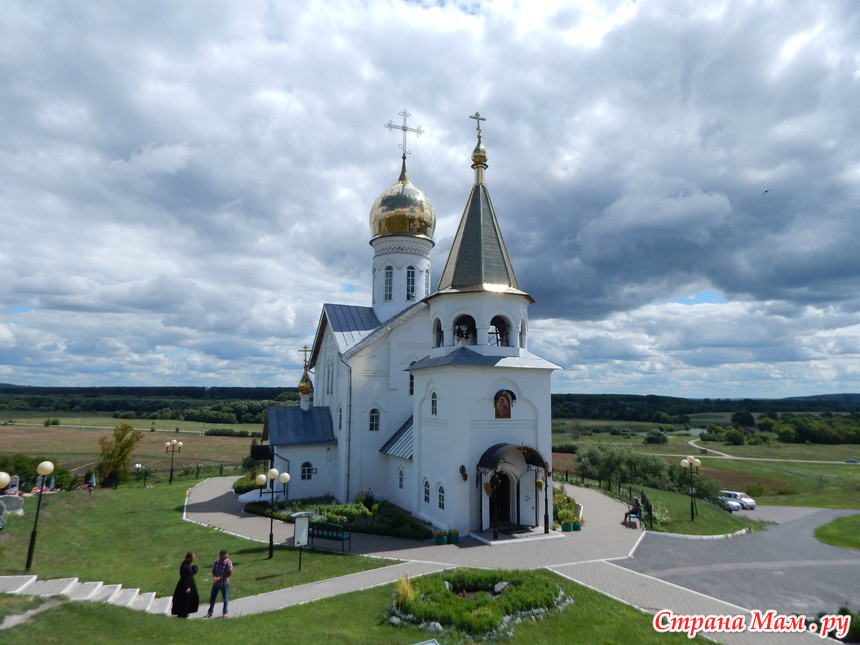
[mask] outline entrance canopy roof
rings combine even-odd
[[[536,449],[526,446],[517,446],[507,443],[498,443],[487,449],[482,455],[478,463],[479,468],[490,470],[497,470],[498,465],[505,454],[512,450],[518,450],[527,464],[538,468],[547,469],[546,461]]]

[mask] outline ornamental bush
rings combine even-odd
[[[392,612],[411,622],[420,623],[437,622],[446,627],[470,634],[485,634],[502,629],[513,617],[542,615],[551,608],[569,601],[557,585],[541,572],[529,571],[481,570],[459,568],[449,571],[425,576],[409,581],[410,593],[396,593]]]

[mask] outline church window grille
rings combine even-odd
[[[430,486],[429,482],[425,480],[423,485],[424,491],[424,502],[429,504],[430,500]]]
[[[460,317],[455,321],[453,330],[454,342],[455,345],[475,345],[476,341],[477,333],[475,321],[471,316],[466,315]]]
[[[304,462],[301,467],[301,480],[311,480],[316,471],[311,462]]]
[[[343,412],[342,408],[338,408],[338,430],[342,430]]]
[[[506,320],[500,316],[495,316],[491,321],[488,337],[488,341],[490,345],[503,346],[509,346],[509,326]]]
[[[410,373],[409,378],[409,395],[412,396],[414,395],[414,374]]]
[[[393,289],[393,269],[391,266],[387,266],[384,271],[384,301],[391,301],[393,296],[392,297]]]
[[[415,270],[413,266],[408,266],[406,274],[406,298],[409,302],[415,300]]]
[[[437,395],[434,391],[431,395],[431,415],[436,416],[438,411],[438,399]]]
[[[380,417],[380,413],[378,409],[371,409],[369,416],[369,431],[379,431]]]
[[[438,508],[444,511],[445,505],[445,493],[444,488],[440,485],[437,492],[438,494]]]
[[[424,296],[430,295],[430,278],[431,280],[430,270],[428,269],[424,275]]]
[[[398,488],[402,490],[404,487],[404,473],[402,469],[398,469]]]

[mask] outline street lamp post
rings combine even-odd
[[[41,504],[42,496],[47,476],[51,474],[54,470],[54,464],[49,461],[43,461],[37,467],[38,474],[42,476],[42,485],[40,486],[37,504],[37,510],[34,521],[34,526],[31,534],[25,570],[30,570],[32,562],[37,532],[37,528]]]
[[[287,485],[291,479],[289,473],[280,473],[276,468],[272,468],[266,473],[258,474],[255,479],[258,486],[260,486],[260,494],[262,497],[262,491],[268,481],[270,485],[270,523],[269,546],[269,559],[273,558],[273,527],[274,505],[274,483],[276,479],[284,485],[284,494],[286,498]]]
[[[693,456],[688,456],[680,461],[680,465],[684,468],[689,468],[690,478],[689,490],[691,514],[691,521],[695,521],[694,500],[695,489],[693,483],[693,468],[695,467],[698,473],[698,468],[701,464],[700,460]]]
[[[175,439],[164,442],[167,454],[167,452],[171,453],[171,462],[169,480],[169,484],[173,484],[172,483],[174,468],[174,458],[176,452],[181,452],[182,442]]]

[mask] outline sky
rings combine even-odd
[[[106,1],[0,0],[0,382],[44,386],[154,385],[297,386],[304,346],[312,343],[323,302],[370,306],[372,253],[368,217],[371,205],[399,176],[402,135],[383,126],[407,109],[424,134],[407,139],[409,177],[429,198],[438,214],[432,272],[435,287],[474,179],[470,156],[475,144],[474,112],[480,112],[488,165],[486,181],[520,287],[531,295],[529,349],[565,368],[553,375],[552,392],[654,394],[698,398],[775,398],[860,390],[860,4],[854,0],[809,2],[690,0],[498,1]]]

